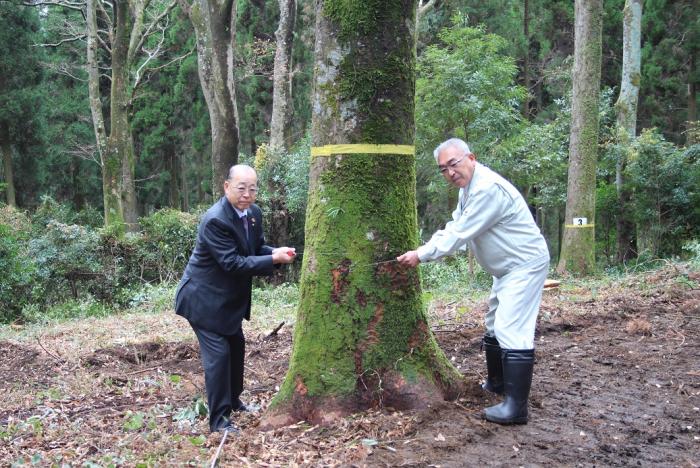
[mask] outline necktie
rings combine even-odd
[[[246,236],[246,239],[250,238],[249,237],[249,229],[247,216],[245,213],[244,215],[240,217],[241,221],[242,221]]]

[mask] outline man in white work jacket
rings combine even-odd
[[[486,353],[488,378],[482,386],[487,391],[506,396],[502,403],[485,409],[484,419],[501,424],[525,424],[528,418],[527,406],[533,371],[534,357],[534,332],[544,284],[550,261],[547,245],[522,196],[514,186],[498,174],[478,162],[466,143],[454,137],[442,143],[434,151],[439,170],[450,183],[460,188],[458,205],[444,229],[437,231],[426,244],[397,258],[401,264],[412,267],[454,253],[467,244],[482,268],[494,277],[489,302],[489,309],[485,318],[486,332],[483,340]]]

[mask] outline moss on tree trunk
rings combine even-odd
[[[312,160],[306,224],[306,240],[300,298],[293,351],[287,375],[261,426],[276,426],[303,419],[323,424],[354,410],[381,405],[403,408],[419,406],[457,393],[463,383],[460,375],[449,363],[435,341],[426,320],[417,270],[401,268],[392,258],[418,245],[415,194],[415,157],[403,155],[341,154]],[[365,1],[329,0],[318,3],[316,28],[314,110],[312,125],[313,146],[361,143],[413,145],[414,136],[415,1]]]

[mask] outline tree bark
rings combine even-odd
[[[695,70],[696,56],[696,51],[692,51],[689,59],[688,82],[688,120],[686,135],[686,146],[690,146],[695,144],[700,143],[700,128],[698,124],[697,107],[697,79]]]
[[[296,0],[278,0],[280,11],[280,17],[278,27],[275,33],[276,43],[273,77],[273,96],[272,113],[270,127],[270,147],[273,151],[280,150],[287,150],[291,142],[291,72],[291,61],[296,11]]]
[[[179,183],[180,179],[180,161],[177,153],[172,145],[168,145],[166,149],[167,151],[166,155],[167,159],[168,171],[169,176],[168,191],[169,207],[176,209],[181,209],[180,196],[180,187]]]
[[[239,121],[236,100],[233,72],[233,64],[236,26],[236,0],[195,0],[191,7],[186,9],[193,24],[196,36],[200,81],[209,112],[212,136],[212,152],[211,156],[212,178],[212,192],[214,200],[223,194],[223,182],[227,177],[229,168],[237,163],[239,151]]]
[[[190,207],[190,191],[188,179],[188,173],[185,160],[186,160],[185,156],[177,159],[180,166],[179,170],[181,186],[182,200],[181,210],[187,212],[189,211]]]
[[[117,234],[125,230],[134,231],[138,230],[138,209],[135,184],[135,168],[136,158],[131,127],[132,96],[139,83],[138,79],[133,79],[131,73],[144,40],[144,34],[152,25],[143,23],[150,1],[136,0],[114,0],[103,5],[100,0],[86,0],[87,57],[89,99],[96,141],[102,168],[104,213],[105,225],[114,229]],[[100,64],[98,54],[100,43],[99,28],[111,27],[103,40],[108,42],[109,64],[111,68],[111,81],[109,101],[109,129],[105,124],[103,101],[100,90]],[[171,10],[171,5],[164,8],[163,16]],[[103,17],[98,23],[98,7]],[[111,19],[105,6],[111,6]],[[161,17],[156,14],[154,22]]]
[[[311,165],[300,301],[292,354],[286,379],[263,419],[262,427],[273,427],[304,419],[313,423],[328,423],[348,412],[385,405],[399,409],[423,406],[456,395],[464,383],[436,343],[426,320],[417,270],[401,268],[393,259],[399,254],[418,245],[415,203],[415,157],[401,154],[336,154],[314,157]],[[312,130],[312,147],[341,144],[414,144],[415,44],[415,0],[400,0],[388,3],[339,0],[317,1]]]
[[[2,153],[3,167],[3,173],[6,186],[5,188],[6,200],[7,204],[16,208],[16,195],[14,182],[12,158],[12,149],[9,140],[9,135],[6,128],[0,128],[0,153]]]
[[[526,118],[530,118],[531,114],[530,110],[531,92],[530,63],[530,42],[529,25],[530,21],[529,10],[529,0],[524,0],[523,9],[523,31],[525,42],[525,52],[523,68],[523,76],[524,86],[527,93],[523,105],[523,116]]]
[[[86,9],[88,87],[90,107],[98,152],[102,168],[102,182],[105,226],[116,226],[118,231],[122,231],[124,224],[124,215],[122,206],[121,189],[120,161],[110,159],[116,155],[108,150],[107,137],[100,91],[100,74],[97,54],[99,46],[97,16],[97,3],[101,0],[87,0]]]
[[[291,58],[296,11],[296,0],[278,0],[280,11],[280,17],[278,27],[275,33],[276,39],[276,45],[273,76],[273,94],[272,113],[270,127],[270,140],[266,163],[275,173],[284,170],[286,152],[291,144]],[[273,245],[288,245],[289,214],[286,206],[284,182],[273,177],[268,177],[267,189],[270,196],[270,205],[268,209],[271,215],[268,230],[269,238]],[[281,282],[284,278],[280,271],[273,276],[274,282]]]
[[[110,170],[120,171],[117,184],[127,230],[133,232],[138,230],[138,213],[135,188],[135,156],[130,118],[130,95],[129,84],[133,53],[130,47],[136,35],[133,30],[135,23],[142,24],[142,18],[143,12],[137,12],[136,7],[127,0],[115,0],[114,5],[114,39],[112,43],[112,55],[111,59],[112,73],[110,96],[110,133],[107,142],[107,154],[106,158],[112,166]]]
[[[630,213],[631,191],[625,184],[625,172],[628,154],[631,149],[630,145],[636,134],[637,109],[641,75],[641,36],[642,0],[626,0],[623,22],[623,61],[620,94],[615,107],[617,116],[618,138],[621,149],[616,165],[616,185],[618,200],[618,213],[616,222],[617,238],[616,260],[621,264],[636,256],[636,242],[634,234],[636,229]]]
[[[575,41],[573,78],[572,122],[570,136],[568,182],[564,233],[560,258],[557,270],[560,273],[568,272],[581,275],[593,273],[595,266],[594,224],[595,216],[596,169],[599,125],[598,114],[602,51],[602,0],[575,0]],[[574,218],[587,218],[588,223],[582,226],[574,225]]]

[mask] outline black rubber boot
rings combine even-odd
[[[484,335],[483,342],[483,346],[485,350],[487,367],[487,380],[482,385],[482,389],[497,394],[503,394],[503,378],[502,355],[502,350],[499,343],[495,337],[487,335]]]
[[[528,419],[528,399],[532,380],[534,361],[534,350],[516,350],[502,349],[502,358],[505,400],[500,404],[484,409],[484,416],[486,420],[501,424],[526,424]]]

